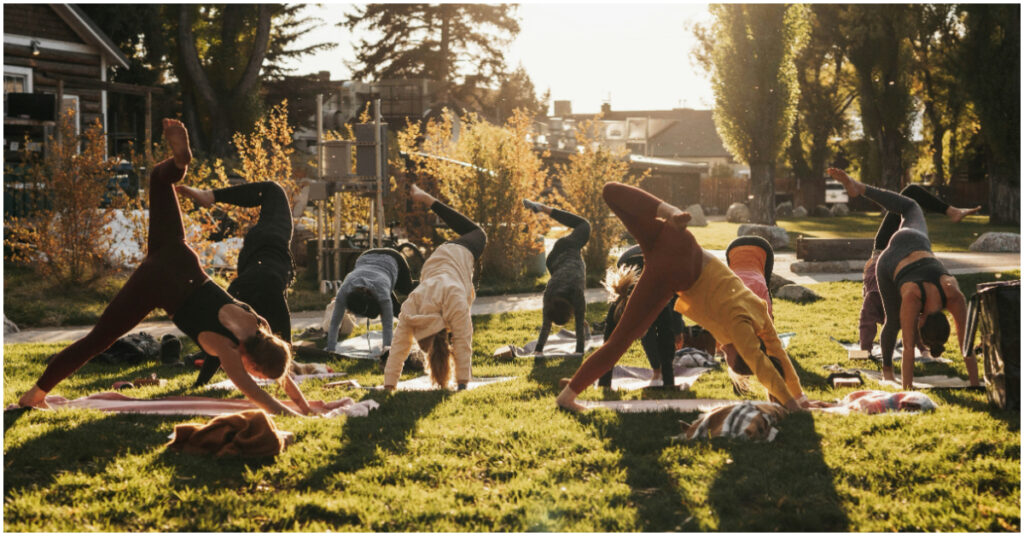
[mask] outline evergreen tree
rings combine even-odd
[[[727,148],[734,157],[750,165],[752,200],[750,209],[753,222],[775,224],[774,185],[775,164],[790,136],[790,130],[795,118],[798,93],[794,57],[804,42],[806,33],[805,7],[797,5],[712,5],[710,9],[715,20],[711,29],[698,28],[696,33],[702,47],[696,54],[697,59],[711,74],[715,103],[714,117],[717,129]]]

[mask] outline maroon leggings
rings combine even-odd
[[[619,321],[606,342],[582,363],[569,384],[570,389],[578,394],[594,383],[599,377],[613,367],[633,342],[644,334],[676,292],[690,288],[700,275],[704,252],[689,231],[681,231],[672,225],[656,218],[657,209],[662,201],[649,193],[634,187],[611,181],[604,186],[603,197],[608,205],[636,240],[644,255],[644,268]]]
[[[96,324],[86,336],[67,347],[55,356],[35,385],[45,392],[49,392],[54,386],[111,345],[140,322],[155,308],[162,308],[171,316],[189,294],[208,279],[201,266],[197,254],[184,242],[184,230],[177,198],[172,185],[184,177],[185,170],[178,169],[171,158],[155,166],[150,175],[149,202],[149,230],[147,255],[104,311]]]

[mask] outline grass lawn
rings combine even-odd
[[[279,428],[295,432],[297,442],[273,460],[217,459],[169,452],[162,448],[175,424],[203,419],[138,415],[108,415],[95,411],[29,412],[13,423],[5,416],[4,453],[4,529],[10,531],[486,531],[894,531],[1020,531],[1020,412],[1001,412],[988,405],[983,390],[930,391],[939,411],[920,415],[793,415],[784,419],[773,444],[725,440],[677,443],[668,439],[697,414],[622,415],[602,410],[578,416],[555,410],[556,381],[574,372],[580,359],[497,362],[489,356],[497,345],[526,342],[536,335],[540,311],[474,317],[474,375],[515,375],[516,380],[465,392],[422,392],[330,391],[314,380],[302,385],[307,397],[332,399],[344,395],[378,400],[382,405],[367,418],[330,419],[275,418]],[[805,305],[776,301],[779,330],[798,332],[789,350],[811,398],[835,399],[852,391],[827,389],[825,364],[850,364],[829,336],[854,340],[861,293],[860,282],[814,284],[825,300]],[[155,372],[171,380],[167,386],[142,388],[132,393],[143,398],[187,393],[196,371],[153,365],[125,368],[88,364],[53,392],[71,398],[107,389],[112,382]],[[13,403],[43,370],[43,360],[61,345],[4,345],[4,404]],[[725,371],[706,373],[689,392],[584,392],[585,399],[694,397],[734,398]],[[383,375],[373,363],[338,360],[330,364],[366,385],[379,384]],[[967,375],[961,359],[952,364],[919,366],[916,373]],[[645,365],[639,345],[635,344],[622,363]],[[960,277],[963,289],[994,276]],[[602,319],[605,307],[595,306],[587,312],[590,320]]]

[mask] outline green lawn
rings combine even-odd
[[[698,531],[1020,531],[1020,413],[993,410],[981,390],[930,392],[940,409],[933,414],[868,416],[794,415],[783,419],[777,440],[769,444],[724,440],[679,444],[667,439],[696,414],[621,415],[601,410],[578,416],[555,410],[556,381],[574,372],[580,359],[499,363],[489,357],[494,347],[511,342],[524,343],[535,335],[541,315],[536,311],[475,318],[474,375],[515,375],[515,380],[462,393],[349,391],[356,399],[373,398],[383,405],[368,418],[330,419],[276,418],[279,427],[296,433],[297,442],[274,460],[217,459],[168,452],[162,447],[175,424],[197,419],[71,411],[56,413],[33,411],[13,422],[5,416],[4,455],[4,528],[8,531]],[[814,284],[825,300],[805,305],[776,301],[779,330],[799,333],[789,348],[808,394],[814,398],[835,399],[852,391],[826,388],[824,364],[848,364],[842,349],[827,340],[829,335],[853,340],[861,293],[859,282]],[[152,365],[124,369],[90,363],[53,392],[71,398],[107,389],[112,382],[154,372],[170,379],[169,386],[142,388],[133,394],[148,397],[186,393],[196,371]],[[12,403],[41,373],[44,358],[61,345],[24,344],[4,346],[4,404]],[[584,399],[693,397],[734,398],[725,371],[713,371],[684,394],[661,391],[618,393],[587,390]],[[340,361],[330,363],[366,385],[378,384],[383,376],[373,363]],[[917,372],[967,375],[960,359],[952,365],[919,366]],[[311,380],[302,387],[311,398],[336,398],[343,395]],[[961,286],[969,290],[992,275],[961,277]],[[622,362],[644,365],[638,343]],[[601,319],[604,307],[592,307],[587,316]]]

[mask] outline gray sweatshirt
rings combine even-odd
[[[346,276],[337,294],[328,332],[327,351],[336,351],[338,330],[346,309],[346,299],[351,292],[358,288],[368,288],[380,305],[380,316],[383,332],[383,345],[389,347],[392,341],[393,319],[394,315],[391,294],[395,287],[399,272],[398,262],[387,254],[370,254],[363,255],[357,259],[354,269]]]

